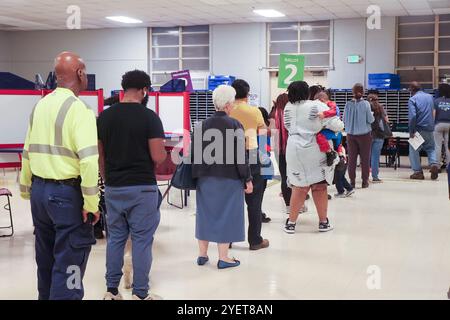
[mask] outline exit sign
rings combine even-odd
[[[360,63],[362,61],[362,57],[359,55],[349,55],[347,58],[347,62],[350,63]]]

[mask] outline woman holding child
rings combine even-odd
[[[294,233],[299,210],[304,204],[307,194],[311,189],[313,198],[319,217],[319,232],[325,232],[333,229],[327,216],[328,200],[327,185],[332,183],[334,174],[334,165],[327,166],[327,154],[321,151],[317,142],[317,134],[324,128],[337,132],[342,131],[344,126],[337,116],[327,117],[318,115],[329,110],[328,106],[319,100],[308,100],[309,86],[305,81],[296,81],[291,84],[288,89],[289,102],[286,106],[284,116],[285,126],[289,133],[286,152],[288,184],[292,187],[290,214],[286,222],[284,230],[288,233]]]

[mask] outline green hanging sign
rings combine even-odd
[[[280,54],[279,66],[278,79],[278,88],[287,88],[291,83],[295,81],[299,81],[303,80],[304,76],[305,57],[302,55],[284,54]]]

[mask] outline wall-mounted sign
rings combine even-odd
[[[279,67],[278,84],[278,88],[287,88],[291,83],[295,81],[299,81],[303,80],[304,76],[305,57],[302,55],[284,54],[280,54]]]
[[[348,56],[347,57],[347,62],[352,64],[355,63],[360,63],[362,61],[362,57],[359,55],[350,55]]]
[[[253,93],[249,93],[248,100],[249,98],[249,105],[258,107],[260,106],[260,102],[258,94]]]
[[[179,71],[171,73],[172,79],[181,79],[185,80],[186,84],[186,91],[191,92],[193,92],[193,86],[191,77],[190,72],[189,70],[181,70],[183,71]]]

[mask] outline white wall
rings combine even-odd
[[[367,85],[369,73],[393,73],[395,66],[395,17],[383,17],[381,21],[381,30],[367,30],[365,19],[343,19],[334,21],[334,69],[329,71],[328,76],[328,82],[330,87],[335,88],[350,88],[357,82]],[[363,57],[363,61],[358,64],[347,64],[347,58],[350,55],[359,55]]]
[[[11,35],[12,72],[33,81],[35,73],[40,73],[45,80],[48,74],[53,68],[53,59],[60,51],[73,51],[77,53],[85,60],[88,73],[96,74],[96,87],[105,89],[105,96],[109,96],[111,90],[120,89],[121,76],[127,71],[135,68],[148,71],[148,62],[147,57],[148,49],[147,28],[128,28],[122,29],[79,30],[15,32]]]
[[[259,95],[260,105],[270,109],[270,95],[269,72],[261,68],[266,66],[267,52],[266,41],[266,24],[262,23],[251,23],[249,24],[236,24],[212,25],[210,29],[211,35],[211,45],[210,49],[211,55],[211,73],[217,75],[232,75],[245,80],[250,84],[252,93]]]
[[[396,23],[395,17],[382,17],[380,30],[368,30],[366,40],[366,74],[373,73],[394,73],[395,69],[395,45]],[[366,77],[366,81],[368,81],[367,76]]]
[[[328,73],[329,86],[333,88],[351,88],[355,82],[364,83],[365,73],[365,41],[366,25],[364,19],[345,19],[343,20],[335,20],[334,23],[334,70],[330,70]],[[347,55],[359,55],[363,57],[364,61],[358,64],[347,64]]]
[[[69,50],[77,52],[85,59],[89,73],[96,73],[97,88],[104,88],[107,96],[112,89],[119,89],[122,74],[128,70],[136,68],[148,71],[148,45],[146,28],[120,29],[17,32],[0,32],[0,70],[12,71],[33,81],[35,73],[40,73],[45,78],[53,66],[53,59],[60,51]],[[367,74],[377,72],[394,72],[395,62],[395,17],[382,17],[382,30],[367,30],[365,19],[343,19],[334,21],[334,70],[328,71],[328,85],[333,88],[350,88],[356,82],[367,83]],[[211,25],[211,74],[229,74],[245,79],[251,84],[252,92],[260,95],[260,104],[269,109],[271,104],[269,71],[259,69],[266,66],[267,52],[266,23],[252,23],[248,24]],[[362,63],[353,65],[346,62],[346,56],[359,53],[364,59]]]
[[[8,32],[4,32],[0,31],[0,72],[7,72],[11,70],[11,52],[10,48],[11,46],[10,35]]]

